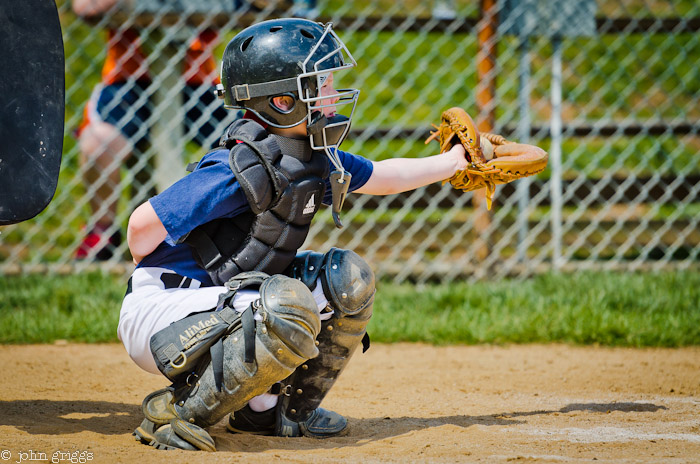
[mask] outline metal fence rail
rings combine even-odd
[[[66,53],[66,127],[62,170],[56,195],[47,210],[31,221],[3,228],[0,235],[0,273],[53,270],[67,273],[95,267],[122,272],[131,269],[125,240],[106,261],[93,250],[82,260],[74,258],[86,235],[110,214],[109,202],[117,202],[116,216],[109,221],[104,237],[124,233],[129,214],[137,205],[184,173],[184,166],[202,155],[236,114],[232,113],[211,132],[194,142],[200,126],[209,121],[221,101],[200,102],[212,85],[200,85],[188,99],[180,100],[187,79],[183,74],[196,38],[217,30],[213,54],[217,64],[226,42],[242,27],[270,17],[300,15],[332,22],[360,65],[341,83],[362,89],[351,136],[342,148],[375,160],[398,156],[429,156],[438,148],[422,142],[444,109],[458,104],[477,117],[481,127],[541,146],[550,152],[550,167],[537,178],[498,188],[493,211],[487,214],[482,203],[440,184],[389,197],[351,196],[343,214],[345,230],[334,229],[329,212],[319,214],[305,246],[322,251],[334,246],[353,248],[373,264],[379,277],[420,282],[522,276],[550,270],[611,269],[642,270],[700,268],[700,162],[697,154],[700,147],[700,7],[695,1],[683,0],[669,5],[641,0],[580,1],[528,0],[341,1],[151,0],[120,2],[106,12],[83,19],[71,9],[77,2],[58,0]],[[139,102],[151,102],[151,114],[138,124],[137,133],[145,136],[130,155],[126,148],[107,163],[86,156],[74,132],[80,125],[93,88],[99,84],[109,41],[125,31],[134,31],[149,74],[138,102],[113,124],[121,127],[134,119]],[[574,3],[582,8],[561,25],[557,22]],[[202,52],[189,65],[199,66],[208,59]],[[183,118],[195,111],[194,121],[183,127]]]

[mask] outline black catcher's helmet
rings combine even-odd
[[[319,100],[318,89],[329,72],[355,67],[356,63],[343,43],[334,32],[331,24],[325,25],[308,20],[295,18],[285,18],[261,22],[244,29],[229,42],[224,52],[221,65],[222,91],[226,108],[240,108],[252,111],[265,122],[275,127],[286,128],[295,126],[307,119],[311,126],[317,118],[311,117],[311,107]],[[296,103],[290,110],[283,112],[271,103],[273,96],[291,95]],[[340,97],[339,105],[352,103],[354,107],[359,91],[354,89],[337,90],[336,97]]]

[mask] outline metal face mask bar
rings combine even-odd
[[[317,150],[323,149],[335,168],[330,177],[333,198],[332,213],[336,227],[343,228],[339,217],[350,183],[351,175],[344,169],[338,154],[338,148],[348,134],[360,91],[356,89],[337,89],[335,93],[330,95],[321,95],[321,88],[329,73],[355,67],[357,63],[345,45],[332,30],[332,24],[328,23],[325,27],[322,35],[302,65],[305,72],[297,77],[297,82],[300,100],[307,104],[307,125],[312,149]],[[313,71],[306,71],[309,61],[323,41],[329,34],[339,46],[315,62]],[[352,105],[349,116],[338,115],[328,118],[324,116],[314,117],[313,113],[319,112],[323,113],[323,108],[343,106]],[[301,81],[306,78],[316,78],[316,97],[310,97],[308,89],[304,90]],[[338,55],[344,65],[323,69],[323,65]]]
[[[297,83],[300,100],[307,104],[307,124],[311,126],[314,122],[313,112],[321,111],[325,108],[333,106],[337,107],[352,104],[349,117],[331,121],[326,121],[321,133],[322,138],[310,136],[311,149],[318,150],[323,149],[335,167],[344,174],[345,172],[337,154],[337,149],[348,133],[360,91],[356,89],[337,89],[333,95],[320,96],[320,90],[327,76],[331,72],[354,68],[357,64],[348,49],[332,29],[332,23],[328,23],[325,27],[322,35],[301,66],[306,71],[297,77]],[[314,68],[311,72],[307,70],[309,61],[327,36],[331,36],[338,45],[336,49],[331,51],[314,63]],[[302,81],[307,78],[316,78],[317,95],[313,98],[309,94],[309,90],[303,88]],[[323,69],[323,65],[338,55],[344,64],[340,66]],[[338,102],[323,104],[323,100],[332,100],[337,98]]]

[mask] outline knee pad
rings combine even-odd
[[[356,315],[372,306],[375,292],[375,279],[374,274],[367,262],[353,251],[336,248],[332,248],[329,252],[323,254],[310,251],[299,253],[288,270],[288,275],[301,281],[308,287],[313,290],[316,285],[317,279],[320,278],[324,294],[331,304],[337,317],[351,316]]]
[[[178,395],[172,407],[177,417],[203,427],[214,425],[229,412],[242,408],[250,399],[265,392],[274,384],[289,376],[298,366],[318,354],[316,339],[320,331],[320,320],[315,301],[309,289],[300,282],[280,274],[264,279],[260,287],[260,299],[252,303],[252,307],[263,320],[254,322],[254,358],[252,362],[245,362],[246,352],[245,338],[242,326],[235,326],[222,342],[223,352],[223,376],[217,375],[215,363],[209,360],[193,379],[188,377],[188,385],[193,384],[184,395]]]

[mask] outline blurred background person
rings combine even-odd
[[[152,174],[152,160],[145,159],[148,147],[149,124],[153,111],[151,100],[154,82],[148,68],[148,59],[138,30],[132,27],[124,28],[109,27],[107,31],[107,51],[100,82],[94,89],[85,107],[83,120],[76,133],[79,142],[81,171],[88,196],[92,218],[86,227],[84,237],[76,252],[77,259],[109,260],[122,241],[121,224],[117,223],[117,209],[122,190],[121,167],[126,164],[136,167],[130,195],[144,199],[155,194],[150,178]],[[184,87],[182,97],[186,103],[185,128],[195,143],[202,145],[215,131],[217,136],[224,128],[222,122],[228,115],[213,94],[214,86],[219,82],[217,65],[213,57],[213,51],[219,41],[218,31],[207,27],[189,40],[183,66]],[[117,5],[120,0],[73,0],[72,7],[75,13],[83,18],[104,14]]]

